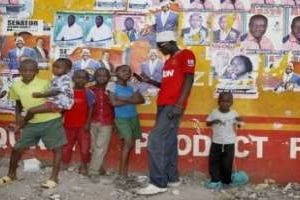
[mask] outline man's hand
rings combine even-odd
[[[184,110],[182,107],[174,105],[173,108],[167,115],[170,120],[174,118],[178,117],[182,115]]]

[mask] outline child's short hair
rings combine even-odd
[[[90,75],[89,74],[86,70],[80,69],[81,70],[76,70],[73,75],[73,80],[75,76],[76,77],[78,74],[83,73],[85,74],[86,80],[89,80],[90,79]]]
[[[30,58],[23,60],[20,62],[20,68],[26,65],[30,65],[35,67],[38,68],[38,65],[37,61],[34,60]]]
[[[94,73],[94,80],[97,72],[98,74],[98,71],[105,71],[108,76],[111,76],[110,72],[107,68],[103,67],[101,67],[97,69],[96,70]]]
[[[222,99],[223,97],[227,95],[231,97],[232,99],[233,97],[233,95],[231,91],[224,91],[220,93],[219,92],[218,100]]]
[[[66,58],[59,58],[57,59],[56,59],[54,63],[57,63],[55,64],[59,63],[66,67],[66,69],[71,70],[72,68],[72,61],[70,59]]]
[[[120,68],[125,67],[129,67],[131,69],[129,65],[123,64],[124,65],[120,65],[115,68],[115,72],[117,72]]]

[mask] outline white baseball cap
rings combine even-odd
[[[156,34],[156,42],[163,42],[176,41],[175,33],[172,31],[162,31],[164,32],[160,32]]]

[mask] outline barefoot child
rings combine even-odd
[[[130,80],[132,73],[129,65],[121,65],[116,68],[115,71],[117,77],[117,81],[109,83],[107,87],[107,91],[109,92],[109,97],[111,102],[114,107],[115,115],[115,123],[119,133],[121,140],[121,152],[119,168],[119,176],[122,178],[126,178],[128,174],[128,167],[129,157],[130,153],[133,148],[136,139],[140,138],[141,136],[140,124],[136,107],[136,104],[140,104],[144,103],[144,99],[142,95],[137,91],[139,90],[127,82]]]
[[[79,169],[79,173],[87,176],[87,165],[90,160],[90,124],[94,101],[95,101],[93,92],[85,87],[89,80],[89,75],[87,71],[83,70],[76,70],[73,75],[74,89],[74,104],[71,109],[64,112],[64,125],[66,133],[67,139],[67,144],[63,146],[63,154],[62,159],[64,168],[67,168],[71,160],[72,152],[74,146],[77,142],[79,147],[81,158],[81,164]]]
[[[54,188],[58,183],[58,176],[61,160],[61,150],[66,141],[64,131],[62,124],[61,114],[57,112],[55,113],[38,113],[24,126],[21,137],[13,147],[10,159],[8,175],[0,178],[0,186],[5,185],[17,180],[16,170],[17,170],[19,160],[20,160],[24,150],[35,145],[39,142],[40,138],[48,149],[52,150],[53,156],[53,163],[52,172],[50,178],[44,183],[41,186],[45,188]],[[47,99],[41,98],[33,98],[32,93],[36,92],[43,93],[47,91],[49,86],[49,82],[45,80],[42,80],[36,77],[38,73],[38,65],[36,61],[28,59],[21,62],[19,70],[21,78],[14,82],[10,90],[10,97],[16,101],[16,108],[15,112],[17,125],[20,124],[21,113],[24,109],[28,109],[45,103]]]
[[[209,172],[211,176],[211,181],[205,185],[210,189],[218,189],[222,187],[222,183],[227,185],[232,182],[231,178],[234,155],[234,153],[236,136],[235,129],[241,119],[236,111],[230,109],[233,103],[233,97],[231,93],[227,92],[219,93],[218,104],[218,108],[213,110],[209,115],[206,120],[207,126],[212,127],[213,134],[212,137],[212,143],[209,156]]]
[[[96,70],[94,75],[94,79],[96,84],[90,88],[93,92],[95,96],[95,102],[92,116],[91,129],[91,148],[92,156],[89,168],[89,175],[92,182],[99,182],[99,175],[106,173],[103,167],[103,160],[105,155],[107,151],[111,136],[113,125],[113,121],[114,117],[113,108],[109,100],[109,98],[106,92],[106,88],[107,84],[110,79],[110,73],[107,68],[101,67]]]

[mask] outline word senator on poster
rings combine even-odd
[[[209,155],[209,151],[211,143],[211,139],[209,136],[201,134],[178,134],[178,150],[179,156],[186,156],[190,154],[195,157],[206,157]],[[237,136],[236,147],[235,151],[238,158],[244,158],[250,156],[250,155],[259,159],[263,158],[265,156],[264,151],[265,147],[268,142],[271,142],[269,137],[265,136],[243,135],[245,136]],[[0,148],[5,149],[10,146],[14,146],[16,142],[15,133],[12,131],[8,131],[0,126]],[[291,137],[285,140],[289,140],[283,144],[288,144],[281,147],[282,148],[289,148],[289,155],[286,155],[291,159],[297,159],[297,153],[300,152],[300,138],[296,137]],[[143,133],[141,139],[136,141],[135,152],[138,156],[141,152],[146,150],[147,144],[148,133]],[[44,144],[40,141],[37,147],[41,150],[46,150]],[[34,149],[35,147],[31,147]]]

